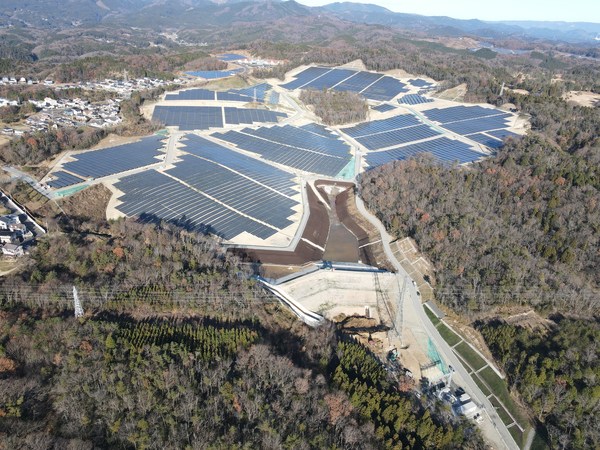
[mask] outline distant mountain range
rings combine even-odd
[[[58,29],[101,24],[117,24],[156,29],[181,29],[199,27],[217,27],[230,26],[236,23],[256,23],[315,16],[321,19],[328,17],[361,24],[374,24],[424,33],[436,36],[460,36],[469,35],[481,38],[501,38],[544,39],[600,46],[600,41],[595,40],[600,34],[600,24],[586,23],[542,22],[488,22],[477,20],[462,20],[445,17],[432,17],[392,12],[385,8],[374,5],[348,2],[330,4],[323,7],[306,7],[294,1],[270,0],[61,0],[3,0],[0,12],[0,26],[19,26]]]
[[[600,36],[600,24],[592,23],[584,23],[529,21],[509,21],[493,22],[477,20],[464,20],[441,16],[423,16],[419,15],[393,12],[377,5],[347,2],[335,2],[321,8],[345,20],[370,24],[377,24],[404,29],[430,32],[434,34],[453,36],[461,36],[466,33],[480,37],[499,38],[517,37],[522,38],[544,39],[577,43],[594,43],[596,37]]]

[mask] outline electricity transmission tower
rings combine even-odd
[[[75,286],[73,286],[73,297],[74,309],[75,317],[78,318],[83,317],[84,313],[81,303],[79,299],[77,290]]]

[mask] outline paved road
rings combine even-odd
[[[496,412],[493,406],[470,376],[467,370],[463,365],[426,315],[415,287],[410,283],[407,290],[411,301],[404,305],[405,308],[412,308],[418,317],[425,332],[431,339],[436,348],[446,363],[455,369],[454,380],[468,392],[476,403],[483,406],[492,426],[485,426],[481,428],[490,444],[499,449],[517,450],[519,447],[514,440]],[[384,249],[388,258],[397,270],[398,275],[402,280],[409,276],[395,257],[390,245],[391,239],[381,222],[367,210],[362,200],[357,195],[356,200],[358,209],[380,232]]]
[[[19,170],[12,166],[7,165],[2,168],[13,178],[21,179],[28,184],[34,189],[41,194],[49,199],[53,198],[52,192],[42,187],[38,181],[33,178],[28,174]]]

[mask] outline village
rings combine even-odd
[[[42,100],[27,100],[40,110],[26,119],[22,126],[16,127],[5,127],[1,129],[0,133],[9,136],[19,136],[27,132],[46,131],[63,127],[69,127],[88,126],[96,128],[103,128],[115,126],[122,122],[122,118],[119,113],[122,100],[129,98],[134,91],[147,90],[166,86],[170,84],[186,84],[192,81],[192,78],[178,79],[170,81],[145,77],[130,80],[125,72],[123,80],[107,79],[100,81],[92,81],[62,84],[54,84],[53,80],[48,79],[41,81],[32,78],[0,76],[0,85],[31,85],[42,84],[46,86],[53,86],[54,90],[79,89],[90,91],[102,90],[115,93],[117,97],[99,102],[91,102],[80,98],[66,99],[54,99],[47,97]],[[19,101],[0,97],[0,107],[9,106],[19,106]]]

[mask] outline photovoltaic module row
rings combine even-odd
[[[350,148],[348,144],[342,140],[338,139],[338,136],[330,132],[328,135],[316,134],[307,130],[289,125],[284,126],[262,127],[255,130],[247,128],[242,130],[243,133],[277,143],[302,149],[310,150],[324,154],[345,157],[350,153]]]
[[[185,136],[182,141],[185,145],[182,149],[184,152],[204,158],[237,171],[287,196],[295,196],[298,192],[298,184],[294,181],[295,175],[284,171],[264,162],[239,153],[231,150],[223,146],[196,135],[191,134]]]
[[[119,173],[153,164],[161,162],[156,157],[161,154],[160,149],[164,146],[163,141],[164,137],[156,136],[150,136],[133,143],[78,154],[73,156],[77,160],[63,164],[64,169],[85,179],[90,178],[99,178]]]
[[[138,216],[142,221],[153,222],[165,221],[177,224],[191,231],[216,234],[226,239],[231,239],[245,231],[265,240],[275,234],[276,230],[232,210],[174,179],[168,176],[152,170],[123,178],[114,186],[125,194],[118,199],[123,203],[115,208],[127,216]]]
[[[316,150],[305,148],[299,148],[286,144],[240,132],[234,131],[229,131],[225,133],[214,133],[212,136],[235,145],[239,148],[248,151],[258,154],[263,158],[270,161],[307,172],[320,174],[334,177],[345,167],[351,158],[351,154],[349,152],[343,155],[339,155],[333,154],[333,147]],[[318,137],[315,133],[313,136]]]
[[[486,156],[485,154],[475,151],[468,144],[443,137],[441,138],[384,151],[367,153],[366,158],[367,163],[370,167],[374,167],[398,160],[403,160],[408,159],[422,153],[426,153],[430,154],[443,163],[452,163],[457,162],[462,164],[472,162]]]
[[[216,57],[221,61],[229,62],[234,61],[242,60],[246,59],[246,57],[242,55],[238,54],[226,53],[228,54],[223,54]]]
[[[356,138],[373,134],[374,134],[422,124],[415,116],[408,114],[402,114],[404,115],[395,116],[390,118],[361,123],[355,126],[342,129],[344,133],[354,138]]]
[[[68,186],[80,183],[84,181],[83,179],[63,171],[59,171],[52,173],[54,179],[46,183],[50,187],[56,189],[62,188]]]
[[[356,140],[369,150],[375,150],[400,145],[406,143],[417,141],[440,135],[440,133],[432,129],[426,125],[418,125],[416,126],[408,127],[356,138]]]
[[[503,111],[491,108],[486,108],[479,106],[461,106],[445,108],[436,108],[425,111],[423,113],[429,120],[436,121],[443,124],[459,121],[505,114]]]
[[[230,124],[252,124],[256,122],[271,123],[276,123],[281,118],[286,118],[288,114],[268,110],[243,108],[212,106],[159,106],[154,107],[153,120],[164,123],[167,126],[177,126],[181,130],[206,130],[212,128],[221,128],[224,126],[223,115],[225,116],[225,123]]]
[[[155,107],[153,114],[153,120],[160,122],[168,126],[177,126],[181,130],[206,130],[210,128],[221,128],[224,126],[223,119],[222,107],[214,106],[159,106]]]
[[[215,100],[222,101],[253,102],[265,102],[266,92],[272,88],[268,83],[262,83],[255,86],[239,89],[230,89],[226,91],[215,91],[195,88],[181,91],[177,93],[166,94],[165,100],[170,101],[187,101],[192,100],[215,101]]]
[[[372,107],[373,110],[380,112],[387,112],[396,109],[396,107],[392,105],[388,104],[383,104],[376,106]]]
[[[215,79],[226,78],[237,74],[243,71],[243,69],[233,69],[235,70],[219,71],[194,71],[186,72],[186,74],[207,79]]]
[[[478,133],[465,136],[470,139],[492,149],[497,149],[503,146],[503,142],[497,139],[482,133]]]
[[[347,91],[356,92],[368,99],[380,101],[386,101],[390,100],[402,92],[407,92],[406,85],[395,78],[380,74],[376,74],[369,72],[362,72],[346,69],[315,67],[310,67],[296,75],[294,80],[281,86],[289,90],[300,89],[331,89],[341,91]]]
[[[425,97],[421,95],[413,94],[408,94],[403,96],[397,101],[401,104],[404,104],[413,105],[429,103],[434,101],[433,99]]]
[[[502,128],[505,128],[509,126],[507,120],[510,115],[506,114],[494,116],[467,120],[443,124],[443,127],[458,134],[464,135]]]
[[[267,187],[248,177],[244,176],[230,168],[218,164],[212,161],[192,155],[186,155],[181,158],[181,162],[174,168],[165,172],[182,181],[186,184],[206,194],[221,203],[239,212],[279,229],[285,228],[293,223],[288,217],[294,214],[293,208],[299,203],[273,189]]]

